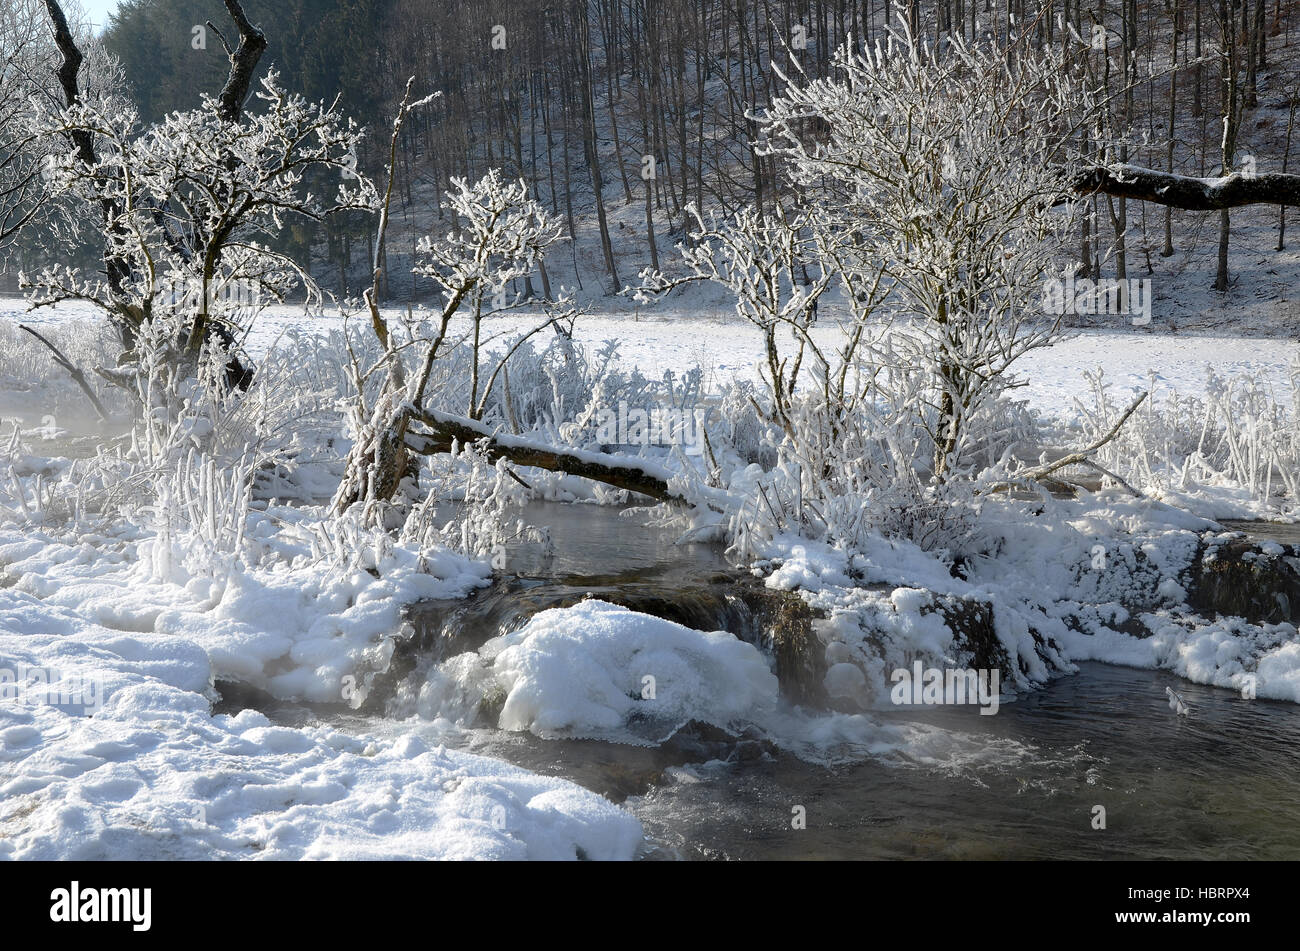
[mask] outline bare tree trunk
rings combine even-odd
[[[577,25],[580,34],[578,38],[579,73],[583,113],[584,147],[591,177],[596,206],[600,237],[605,265],[612,285],[611,292],[616,293],[621,289],[609,231],[603,189],[604,183],[600,164],[591,73],[590,38],[587,9],[584,3],[579,9]]]
[[[1298,101],[1300,101],[1300,82],[1292,92],[1290,99],[1287,129],[1283,153],[1282,170],[1285,174],[1288,164]],[[1279,221],[1278,238],[1276,250],[1280,251],[1285,250],[1286,207],[1284,203],[1279,209]]]
[[[1171,47],[1168,121],[1167,134],[1167,171],[1174,175],[1175,129],[1177,107],[1177,88],[1178,42],[1181,19],[1181,11],[1179,0],[1175,0],[1173,14]],[[1164,245],[1161,252],[1161,257],[1170,257],[1175,253],[1172,236],[1172,208],[1166,205],[1164,215]]]
[[[1222,151],[1222,176],[1229,176],[1232,172],[1235,159],[1236,140],[1238,128],[1238,104],[1239,94],[1237,80],[1238,65],[1235,20],[1228,0],[1220,0],[1221,52],[1221,93],[1223,124]],[[1229,271],[1228,256],[1230,237],[1230,215],[1225,207],[1220,214],[1219,238],[1216,276],[1213,287],[1220,292],[1226,292],[1229,286]]]

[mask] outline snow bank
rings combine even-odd
[[[1205,539],[1216,539],[1214,523],[1157,502],[1102,493],[1075,501],[1053,500],[1031,507],[1013,502],[989,505],[981,518],[996,557],[974,559],[958,577],[943,562],[906,541],[878,539],[852,555],[805,541],[777,538],[767,548],[766,584],[797,592],[826,617],[814,623],[826,661],[824,687],[836,706],[853,710],[889,710],[889,674],[918,660],[938,668],[960,668],[970,663],[950,619],[931,605],[937,595],[968,607],[985,606],[992,611],[992,636],[1008,660],[1003,691],[1029,691],[1089,660],[1172,672],[1186,679],[1267,698],[1300,702],[1300,642],[1293,624],[1253,624],[1239,618],[1204,619],[1185,604]]]
[[[366,671],[384,669],[403,603],[418,597],[461,596],[483,581],[483,567],[449,554],[395,550],[375,559],[375,572],[343,572],[307,555],[290,522],[303,516],[284,509],[275,547],[256,568],[239,568],[226,577],[181,576],[159,581],[138,549],[150,541],[125,528],[116,536],[63,540],[35,532],[0,534],[0,564],[9,584],[0,588],[0,859],[339,858],[627,859],[635,857],[643,837],[638,820],[593,792],[478,756],[426,746],[416,738],[384,740],[321,728],[296,729],[274,726],[259,712],[210,716],[214,678],[245,681],[282,697],[339,702],[364,695]]]
[[[488,567],[444,551],[421,553],[393,547],[372,561],[372,570],[345,569],[313,555],[308,534],[311,512],[278,506],[269,511],[250,513],[249,542],[260,547],[252,567],[242,566],[213,574],[185,569],[180,558],[159,558],[159,539],[124,525],[110,535],[68,539],[32,530],[16,535],[0,531],[0,565],[15,582],[14,589],[98,625],[160,639],[181,638],[200,647],[212,659],[214,678],[245,683],[284,699],[332,702],[348,699],[358,706],[364,696],[366,675],[386,667],[392,639],[402,625],[401,606],[419,599],[462,597],[486,582]]]
[[[542,777],[481,756],[428,747],[415,737],[382,743],[322,729],[290,729],[273,726],[258,712],[212,717],[202,696],[155,682],[144,681],[115,691],[103,712],[76,719],[49,707],[29,708],[0,703],[0,756],[6,778],[0,782],[0,858],[49,860],[214,859],[627,859],[635,856],[642,840],[640,822],[611,803],[564,780]]]
[[[1142,623],[1154,634],[1142,639],[1118,632],[1102,632],[1096,635],[1070,634],[1065,645],[1075,660],[1099,660],[1133,667],[1168,670],[1192,682],[1226,688],[1244,695],[1300,703],[1300,644],[1295,626],[1288,623],[1255,625],[1234,616],[1207,621],[1182,611],[1141,615]]]

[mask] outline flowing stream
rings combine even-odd
[[[483,728],[452,731],[412,716],[367,715],[249,697],[225,684],[224,712],[255,704],[276,721],[292,725],[325,724],[344,731],[392,736],[410,732],[576,782],[623,804],[641,819],[647,833],[646,859],[905,858],[1033,859],[1044,858],[1297,858],[1300,849],[1300,721],[1292,704],[1244,699],[1230,691],[1191,684],[1164,672],[1086,663],[1078,672],[982,717],[975,707],[930,707],[871,714],[880,728],[909,738],[907,743],[819,759],[806,745],[751,729],[736,735],[693,722],[659,745],[642,746],[588,739],[550,739]],[[425,660],[445,658],[524,624],[535,611],[594,595],[704,629],[725,629],[761,645],[763,618],[738,591],[745,579],[714,546],[674,544],[676,532],[646,525],[643,514],[598,506],[537,503],[522,512],[526,522],[549,526],[550,545],[532,542],[510,548],[506,580],[463,602],[417,605],[411,613]],[[1171,714],[1164,687],[1173,686],[1191,707],[1190,717]],[[805,736],[823,721],[860,723],[863,718],[798,716]]]

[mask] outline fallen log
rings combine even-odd
[[[414,452],[425,455],[450,452],[454,444],[464,445],[479,442],[490,461],[503,459],[513,464],[566,473],[637,493],[662,502],[693,504],[672,482],[673,474],[668,470],[645,460],[629,460],[577,449],[562,449],[524,438],[498,432],[469,418],[431,410],[412,409],[410,418],[421,425],[422,429],[407,428],[406,445]],[[724,491],[696,486],[692,494],[721,503],[726,499]]]

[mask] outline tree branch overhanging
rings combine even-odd
[[[1234,174],[1213,178],[1196,178],[1129,165],[1091,167],[1077,176],[1071,187],[1080,196],[1101,194],[1145,201],[1190,211],[1217,211],[1254,204],[1300,205],[1300,175],[1286,173]]]

